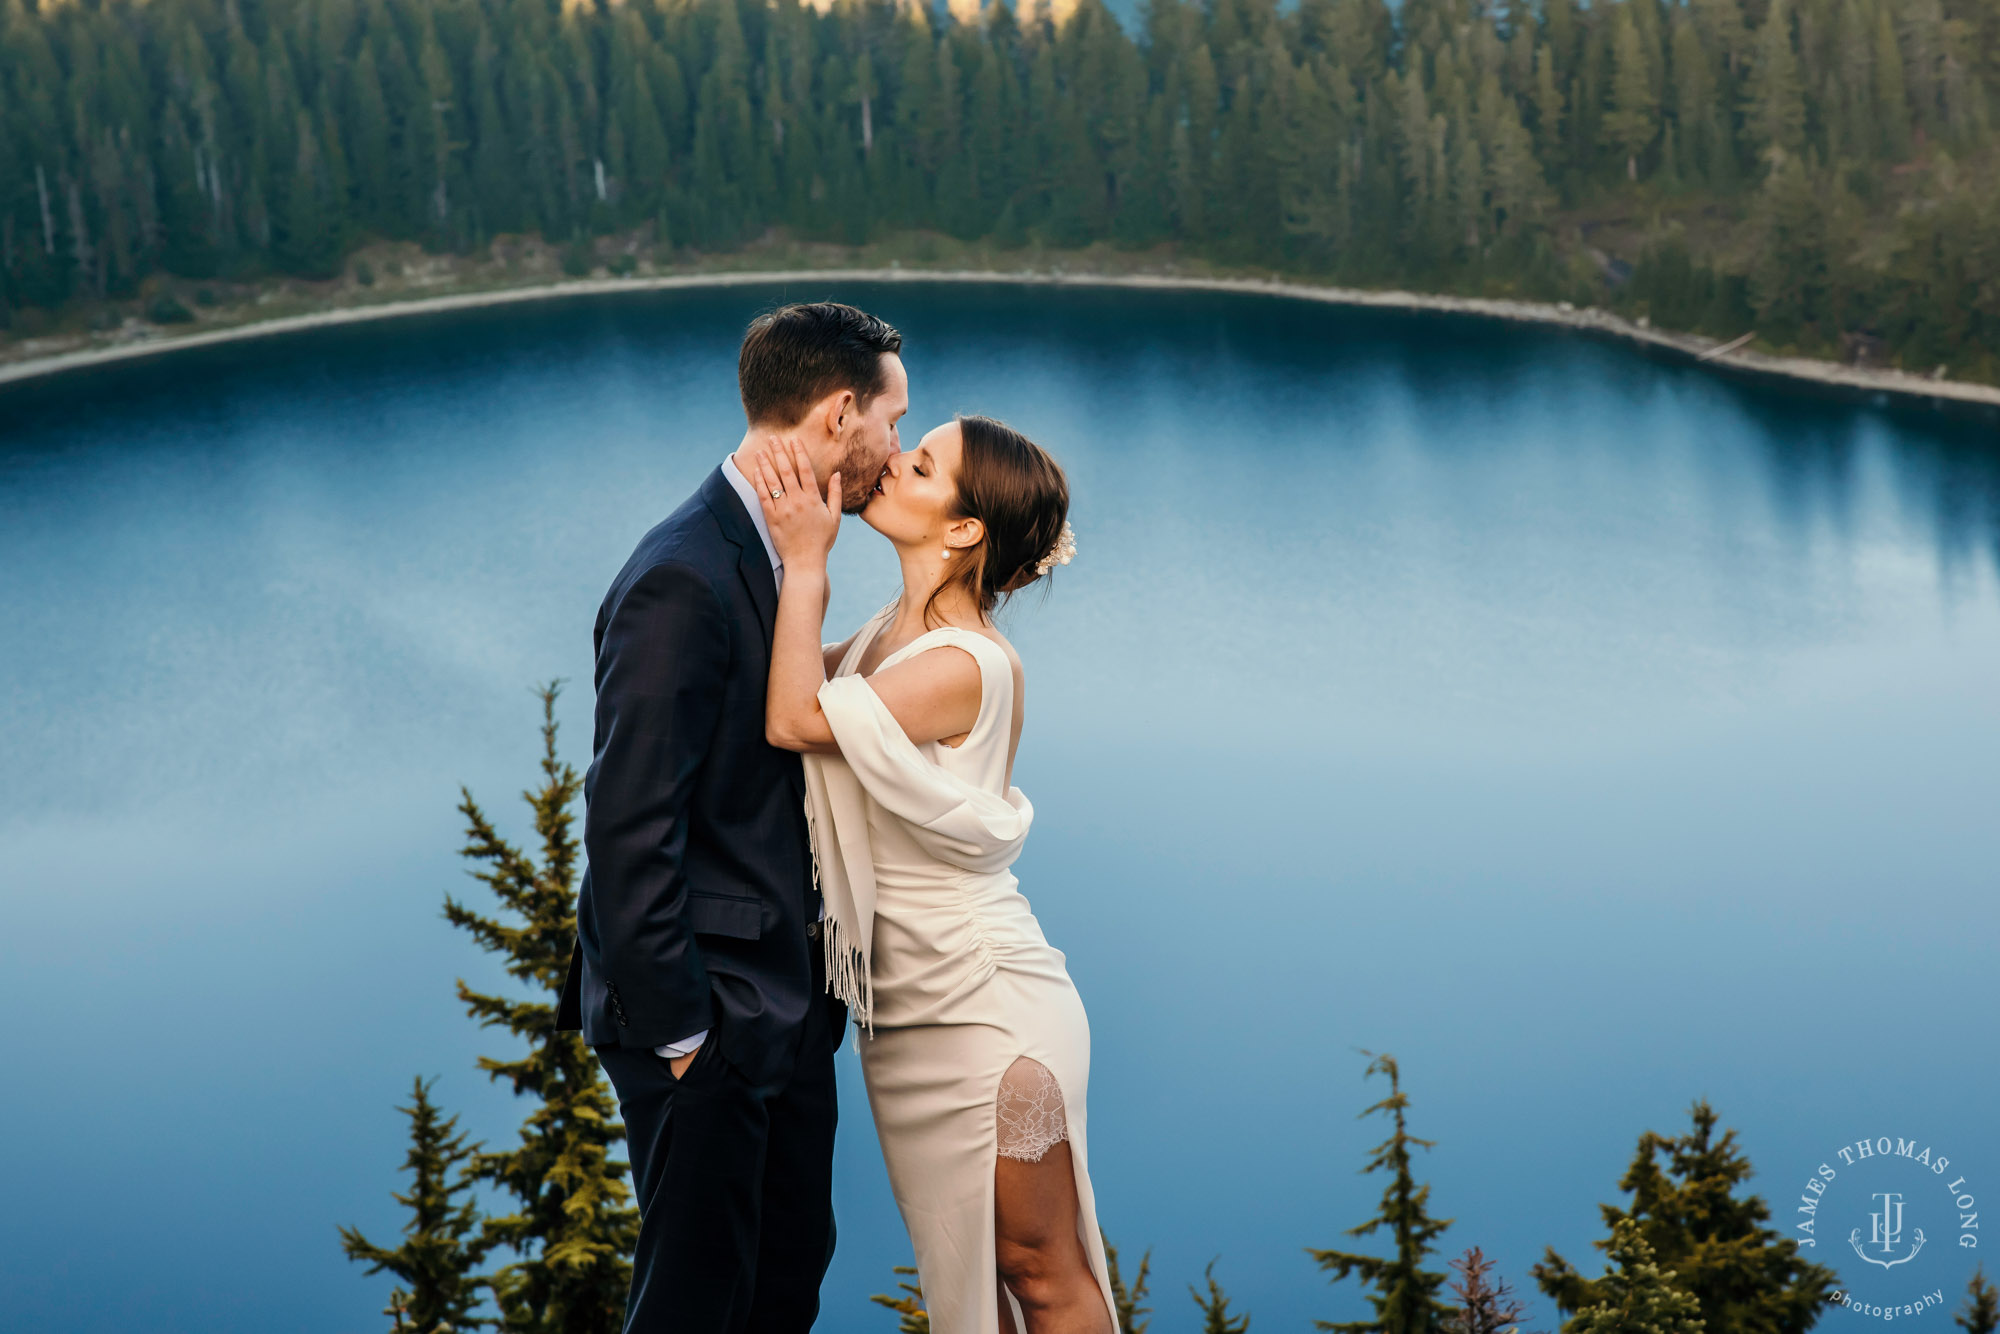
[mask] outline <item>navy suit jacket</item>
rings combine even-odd
[[[738,495],[717,468],[682,506],[643,537],[603,600],[595,625],[595,716],[593,758],[585,778],[584,842],[588,860],[577,904],[577,938],[558,1010],[557,1029],[581,1032],[590,1045],[650,1049],[707,1030],[723,1056],[756,1083],[788,1079],[809,1004],[839,1008],[832,1030],[837,1046],[846,1009],[813,986],[807,927],[817,914],[800,756],[767,744],[765,702],[777,588],[767,552]]]

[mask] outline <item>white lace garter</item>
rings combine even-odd
[[[1052,1073],[1043,1064],[1022,1056],[1013,1063],[1003,1077],[996,1102],[998,1154],[1019,1161],[1037,1162],[1056,1144],[1068,1139],[1062,1088]]]

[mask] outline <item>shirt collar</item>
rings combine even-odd
[[[726,457],[722,465],[723,475],[741,499],[770,560],[773,570],[783,567],[768,530],[758,493],[739,468],[733,454]]]

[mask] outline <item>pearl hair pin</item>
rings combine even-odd
[[[1065,521],[1054,545],[1036,564],[1037,576],[1046,576],[1056,564],[1068,565],[1077,551],[1074,531],[1069,522]]]

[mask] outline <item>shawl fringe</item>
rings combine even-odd
[[[830,905],[823,922],[822,941],[827,991],[845,1003],[856,1027],[872,1034],[872,984],[869,959],[858,941],[851,940],[838,912]],[[821,880],[821,842],[812,802],[808,797],[805,808],[812,862],[814,887],[823,904],[827,902]]]

